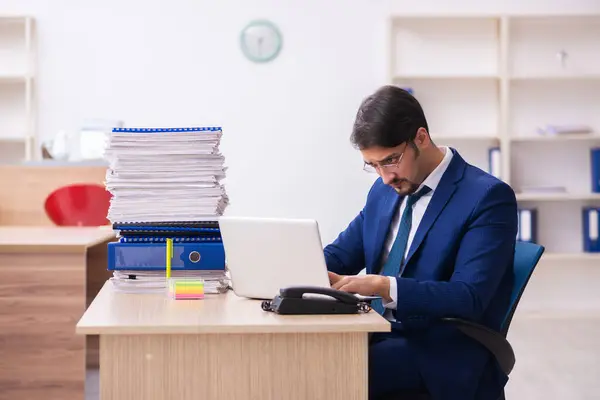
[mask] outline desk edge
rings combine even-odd
[[[163,335],[194,334],[273,334],[296,333],[356,333],[387,332],[391,332],[391,324],[384,322],[374,322],[376,323],[342,326],[314,326],[282,325],[276,326],[250,325],[228,326],[168,326],[164,327],[156,326],[136,327],[126,326],[113,327],[87,326],[77,324],[76,329],[76,334],[89,335]]]

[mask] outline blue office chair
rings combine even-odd
[[[506,338],[512,318],[526,286],[545,249],[544,247],[537,244],[517,241],[514,256],[514,283],[509,307],[499,332],[478,324],[458,318],[443,318],[442,321],[455,325],[460,331],[481,343],[494,355],[500,367],[505,374],[509,375],[515,365],[515,353]],[[384,400],[402,399],[425,400],[429,399],[428,395],[413,393],[403,393],[388,397]],[[503,393],[499,400],[505,399]]]

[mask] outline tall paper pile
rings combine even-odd
[[[106,178],[106,187],[113,195],[107,218],[113,223],[133,222],[192,221],[214,220],[223,213],[229,201],[224,188],[220,182],[225,176],[224,158],[218,150],[222,133],[221,128],[206,128],[142,129],[138,131],[132,131],[125,128],[116,128],[109,138],[104,158],[110,163]]]
[[[221,180],[225,178],[224,158],[219,149],[222,132],[221,128],[213,127],[203,128],[115,128],[108,139],[104,156],[109,165],[106,175],[106,188],[112,195],[107,217],[120,236],[119,243],[109,243],[109,270],[113,271],[112,281],[116,289],[132,293],[167,292],[167,283],[165,271],[166,259],[166,237],[173,240],[177,255],[173,262],[180,269],[173,272],[173,277],[186,277],[205,280],[205,293],[219,293],[228,287],[222,241],[217,218],[224,213],[229,201]]]

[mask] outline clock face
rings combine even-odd
[[[282,37],[277,27],[269,21],[254,21],[245,27],[242,32],[240,38],[242,51],[247,58],[255,62],[267,62],[273,60],[280,52],[282,44]]]

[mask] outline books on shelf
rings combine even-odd
[[[221,293],[230,287],[225,266],[225,256],[218,221],[229,203],[226,191],[221,182],[225,177],[224,157],[219,150],[222,129],[217,127],[195,127],[191,128],[114,128],[108,139],[104,157],[108,164],[105,184],[112,197],[107,217],[118,234],[119,241],[108,244],[108,270],[113,271],[112,282],[116,290],[131,293],[167,293],[169,288],[167,269],[168,262],[170,277],[175,279],[184,278],[196,283],[203,281],[204,293]]]
[[[582,211],[583,223],[583,247],[585,252],[600,252],[599,225],[600,227],[600,207],[584,207]]]

